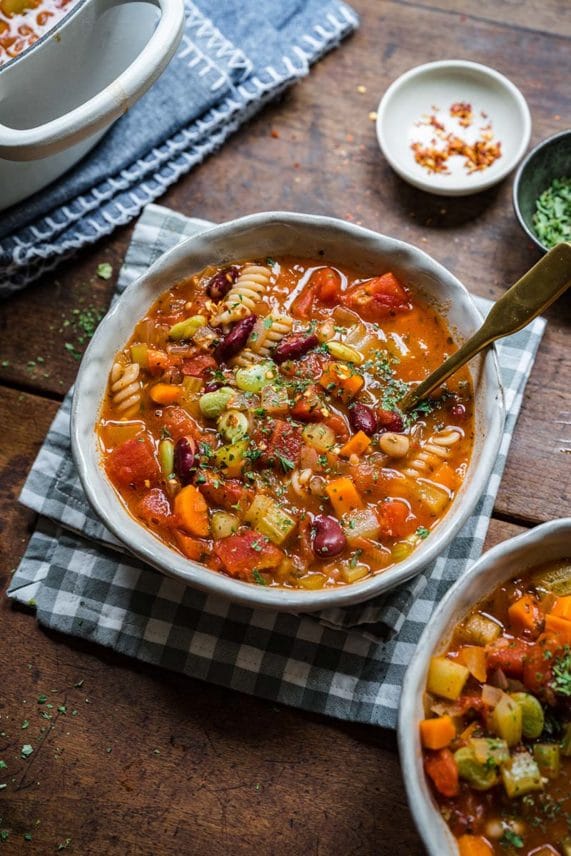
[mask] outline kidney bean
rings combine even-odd
[[[174,470],[180,481],[183,486],[189,484],[192,480],[195,461],[196,445],[193,439],[189,437],[183,436],[177,440],[174,450]]]
[[[276,347],[272,355],[274,361],[278,364],[280,364],[288,360],[293,360],[298,359],[314,348],[318,346],[319,342],[318,337],[314,334],[308,334],[302,332],[291,334],[285,337]]]
[[[362,431],[370,437],[378,430],[379,421],[377,415],[373,409],[359,402],[355,402],[349,409],[349,420],[352,427],[355,431]]]
[[[312,549],[316,556],[323,558],[329,558],[339,555],[344,549],[347,542],[346,537],[338,521],[334,517],[323,515],[317,515],[313,522],[313,532]]]
[[[402,416],[396,411],[391,411],[382,409],[378,409],[377,412],[378,422],[378,426],[377,430],[382,433],[388,432],[401,433],[404,429],[404,422]]]
[[[207,296],[217,302],[223,299],[230,290],[238,275],[238,268],[234,267],[229,267],[215,274],[209,281],[206,287]]]
[[[257,321],[257,316],[252,314],[236,322],[233,326],[229,333],[226,334],[216,348],[214,352],[215,357],[220,361],[224,361],[229,359],[241,351],[244,347]]]
[[[203,392],[208,393],[208,392],[212,392],[218,390],[222,385],[223,384],[215,381],[212,381],[205,384]]]
[[[467,411],[465,405],[459,403],[455,403],[450,409],[451,417],[460,421],[466,418]]]

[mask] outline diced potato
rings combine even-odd
[[[326,581],[325,575],[321,573],[310,573],[298,578],[298,582],[301,587],[311,590],[322,589]]]
[[[560,749],[559,745],[552,743],[546,743],[542,744],[535,744],[533,747],[533,755],[542,775],[551,779],[555,779],[559,776],[560,770]]]
[[[501,775],[505,790],[509,798],[512,799],[533,792],[543,790],[543,784],[541,774],[538,765],[531,755],[525,751],[515,753],[507,762],[501,764]]]
[[[450,495],[447,490],[428,481],[421,480],[416,483],[415,489],[417,496],[423,506],[429,510],[434,515],[440,515],[444,510],[450,501]]]
[[[522,736],[522,710],[519,704],[512,698],[508,695],[504,694],[494,709],[492,716],[492,721],[493,729],[498,736],[507,742],[508,746],[514,746],[521,742]]]
[[[309,423],[303,430],[302,434],[305,442],[319,453],[324,453],[331,449],[335,444],[336,438],[334,431],[328,426],[323,423]]]
[[[510,756],[508,744],[505,740],[494,738],[477,738],[471,737],[468,742],[474,753],[475,758],[479,763],[499,765],[504,762],[509,760]]]
[[[365,538],[374,540],[378,538],[381,528],[377,517],[372,509],[367,508],[363,509],[356,509],[345,516],[343,520],[343,528],[349,545],[352,545],[356,539]]]
[[[340,570],[343,581],[347,583],[352,583],[365,577],[370,574],[370,570],[368,566],[358,563],[352,566],[348,563],[344,563]]]
[[[445,657],[439,656],[432,657],[428,673],[427,690],[434,694],[450,700],[454,700],[458,699],[469,675],[468,668]]]
[[[473,613],[461,627],[460,634],[465,642],[483,646],[489,645],[499,637],[501,632],[500,625],[488,617],[480,613]]]
[[[223,511],[217,511],[213,513],[211,520],[211,531],[214,539],[219,539],[228,537],[236,532],[240,525],[240,521],[237,515]]]

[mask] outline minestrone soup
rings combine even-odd
[[[77,0],[0,0],[0,66],[21,53],[42,36],[66,13]]]

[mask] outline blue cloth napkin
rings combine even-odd
[[[85,245],[90,244],[136,217],[145,205],[161,195],[176,180],[220,146],[227,137],[271,99],[309,72],[309,67],[357,26],[358,20],[352,9],[340,0],[218,0],[185,0],[186,20],[182,43],[162,78],[110,130],[96,148],[62,178],[29,199],[0,214],[0,296],[6,296],[28,284]]]

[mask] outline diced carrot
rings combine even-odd
[[[571,620],[571,594],[566,596],[562,596],[557,598],[551,610],[550,609],[551,614],[567,620]]]
[[[558,637],[561,643],[565,645],[571,645],[571,620],[566,619],[549,613],[545,618],[545,627],[546,631]]]
[[[542,613],[536,600],[531,594],[525,594],[512,603],[508,609],[508,614],[511,627],[517,632],[526,630],[536,634],[540,631],[543,619]]]
[[[340,450],[340,455],[348,458],[354,454],[359,456],[363,454],[369,446],[371,442],[371,438],[362,431],[360,430],[349,439]]]
[[[328,496],[338,517],[340,517],[354,510],[363,508],[364,504],[351,479],[347,477],[340,477],[328,483],[325,489]]]
[[[456,729],[450,715],[443,715],[443,716],[425,719],[420,722],[420,729],[421,741],[424,747],[430,749],[435,750],[444,748],[449,745],[452,740],[456,735]]]
[[[183,387],[179,385],[163,383],[158,383],[151,387],[148,394],[155,403],[163,405],[168,405],[177,403],[180,399],[183,393]]]
[[[458,652],[458,661],[467,667],[474,678],[482,683],[486,681],[487,675],[487,656],[485,648],[475,645],[464,645]]]
[[[164,351],[148,348],[147,355],[147,363],[148,371],[153,375],[159,375],[168,369],[172,364],[170,358]]]
[[[379,504],[376,511],[377,517],[381,526],[381,535],[386,537],[395,538],[402,538],[412,533],[416,527],[417,523],[416,518],[410,511],[407,503],[397,500],[388,500]]]
[[[493,848],[484,836],[478,836],[465,834],[459,837],[457,841],[459,856],[493,856],[494,851]]]
[[[208,506],[203,496],[197,488],[193,485],[187,485],[181,489],[174,499],[174,510],[180,526],[192,535],[200,537],[206,537],[209,533]]]
[[[424,757],[424,765],[426,773],[433,782],[435,787],[443,796],[451,798],[457,796],[459,792],[459,781],[458,768],[452,752],[446,747],[435,752],[431,752]]]
[[[183,533],[179,530],[174,530],[175,539],[182,553],[188,558],[200,562],[204,562],[209,558],[211,551],[211,547],[209,543],[189,536]]]
[[[431,480],[447,488],[452,491],[456,491],[461,483],[461,479],[453,468],[448,463],[444,462],[436,471],[433,475],[430,476]]]
[[[364,379],[361,375],[345,364],[334,362],[329,362],[325,366],[319,382],[329,393],[338,397],[345,401],[349,401],[357,395],[364,386]]]

